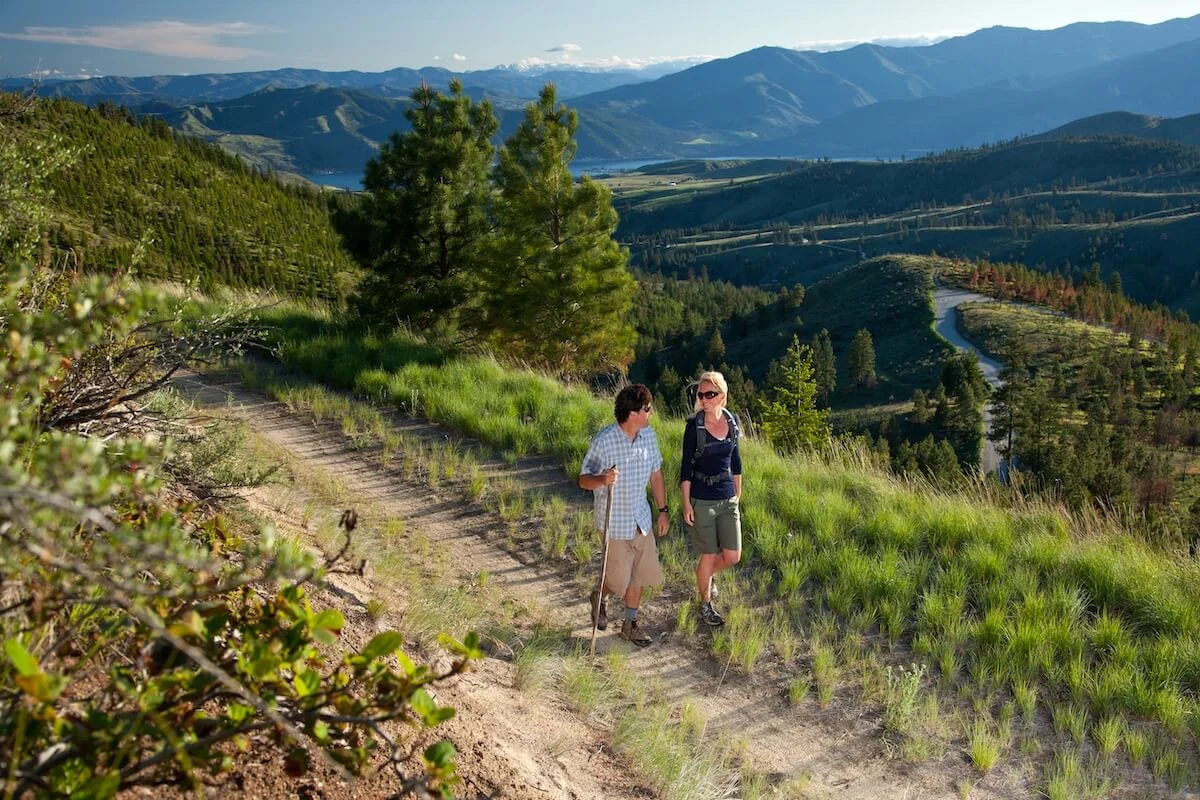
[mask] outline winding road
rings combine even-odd
[[[957,328],[958,305],[969,302],[997,302],[994,298],[978,293],[936,285],[933,293],[935,313],[935,331],[958,349],[975,354],[985,379],[994,390],[1002,384],[999,376],[1002,366],[1000,362],[986,355],[960,333]],[[986,437],[986,432],[992,428],[992,411],[990,402],[984,411],[983,420],[985,433],[981,463],[982,470],[986,473],[998,472],[1002,460],[995,448],[995,443]]]

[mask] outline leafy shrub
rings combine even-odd
[[[442,643],[456,658],[441,674],[415,664],[400,650],[401,634],[382,632],[355,653],[332,648],[345,622],[338,611],[313,609],[304,587],[337,564],[321,564],[276,541],[271,528],[241,538],[233,532],[213,505],[224,491],[263,476],[223,468],[210,447],[186,451],[189,437],[174,438],[145,400],[185,363],[238,348],[250,334],[235,315],[183,323],[162,297],[139,291],[125,279],[70,276],[30,262],[39,216],[37,179],[60,162],[43,154],[43,144],[14,137],[5,127],[7,105],[0,101],[0,164],[22,168],[0,171],[0,543],[0,763],[6,764],[6,796],[110,797],[129,785],[183,784],[193,787],[236,766],[237,756],[255,747],[276,747],[293,775],[325,757],[343,773],[360,773],[380,743],[400,778],[399,789],[449,795],[455,782],[452,745],[440,741],[419,752],[422,736],[399,742],[389,720],[405,720],[429,728],[450,717],[454,709],[438,706],[424,687],[461,670],[479,653],[475,637]],[[353,513],[343,517],[348,544]]]
[[[423,687],[465,668],[476,642],[443,642],[458,657],[442,675],[415,664],[400,651],[401,634],[381,633],[358,652],[340,655],[328,649],[345,623],[339,611],[314,611],[303,586],[327,568],[276,542],[270,529],[241,541],[178,480],[180,455],[133,400],[177,365],[179,339],[146,324],[156,306],[119,280],[49,278],[43,269],[8,268],[0,302],[0,333],[7,345],[0,370],[0,557],[1,591],[0,759],[11,766],[16,795],[81,793],[102,798],[134,784],[191,783],[234,767],[236,753],[264,744],[285,750],[290,771],[302,770],[321,752],[352,774],[363,770],[379,741],[387,741],[393,761],[408,768],[407,781],[448,792],[454,781],[451,747],[441,742],[418,756],[395,746],[383,724],[396,718],[432,727],[454,712],[436,705]]]

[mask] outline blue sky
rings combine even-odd
[[[152,0],[0,0],[0,76],[32,73],[133,75],[244,71],[292,66],[331,70],[381,71],[395,67],[441,66],[457,71],[489,68],[499,64],[550,62],[583,65],[637,66],[668,59],[724,57],[762,45],[824,49],[855,42],[915,43],[998,25],[1048,29],[1079,21],[1124,20],[1151,23],[1200,13],[1197,0],[1008,0],[1002,3],[965,0],[837,0],[830,2],[791,0],[586,0],[341,0],[337,2],[261,0],[257,2]]]

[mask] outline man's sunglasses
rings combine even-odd
[[[698,392],[698,397],[704,399],[713,399],[720,396],[721,393],[717,391],[705,391],[701,392]]]

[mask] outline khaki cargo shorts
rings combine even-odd
[[[631,540],[609,540],[605,570],[605,587],[611,593],[621,596],[631,587],[636,587],[659,584],[662,580],[662,572],[659,562],[654,534],[644,535],[639,533]]]

